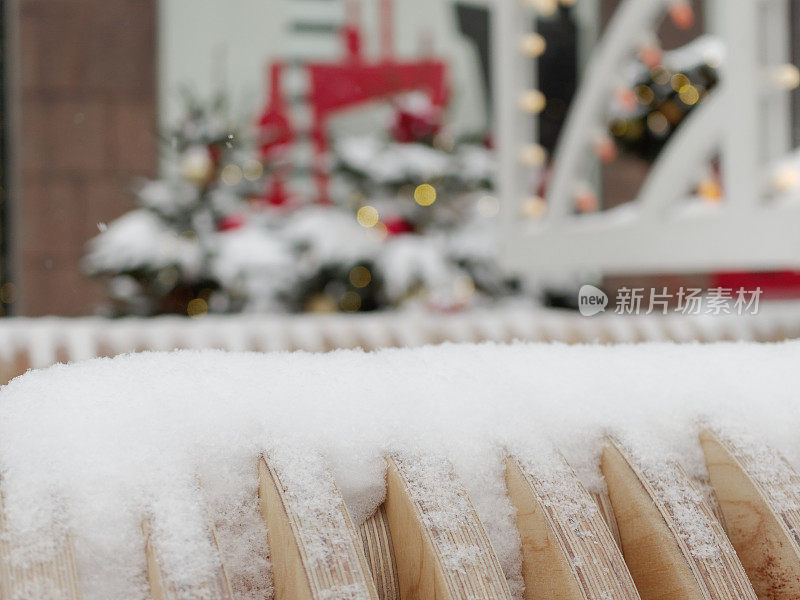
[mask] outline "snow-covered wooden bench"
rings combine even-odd
[[[656,314],[637,316],[603,314],[588,318],[572,311],[548,309],[515,303],[451,314],[440,314],[419,311],[328,315],[247,315],[209,316],[198,319],[174,317],[108,319],[98,318],[0,318],[0,386],[29,369],[45,368],[59,362],[77,361],[132,352],[219,348],[231,351],[305,351],[316,352],[359,347],[369,350],[391,347],[411,347],[448,342],[511,341],[581,343],[687,342],[748,341],[766,342],[800,338],[800,303],[794,302],[764,303],[757,316]]]
[[[356,600],[673,600],[786,600],[800,596],[800,478],[795,472],[799,343],[774,345],[660,345],[600,348],[538,345],[471,345],[361,353],[256,355],[198,352],[151,354],[98,360],[29,373],[0,390],[0,599],[45,598]],[[767,388],[770,402],[748,401]]]

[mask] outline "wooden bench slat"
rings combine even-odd
[[[410,459],[387,458],[387,494],[385,505],[394,546],[400,587],[400,599],[405,600],[510,600],[511,596],[506,579],[486,533],[465,491],[451,471],[449,485],[438,486],[435,482],[421,481],[414,475],[420,473]]]
[[[773,600],[795,600],[800,597],[800,485],[800,476],[780,455],[764,446],[760,460],[770,460],[768,481],[757,465],[759,461],[753,453],[706,429],[699,435],[710,477],[728,525],[728,533],[759,598]]]
[[[364,547],[365,554],[377,591],[380,600],[399,600],[400,596],[394,550],[385,507],[382,503],[374,514],[369,517],[360,527],[360,532]]]
[[[68,537],[54,550],[49,559],[29,565],[22,566],[14,563],[11,546],[7,538],[7,522],[1,498],[0,500],[0,600],[29,600],[35,598],[44,598],[52,596],[69,600],[79,600],[81,596],[72,542]]]
[[[620,549],[593,498],[585,489],[564,460],[558,471],[559,481],[556,487],[539,478],[516,457],[509,457],[506,463],[506,479],[509,496],[517,511],[517,523],[522,543],[522,570],[525,583],[525,600],[556,598],[560,600],[590,600],[598,597],[607,600],[639,600],[639,596]],[[565,484],[569,486],[570,497],[565,499],[563,492]]]
[[[756,596],[744,571],[719,522],[683,470],[676,464],[673,482],[651,481],[618,442],[609,440],[603,451],[601,464],[618,523],[624,556],[642,598],[646,600],[702,599],[707,600],[754,600]],[[679,485],[684,501],[681,510],[689,511],[711,547],[705,549],[697,547],[686,532],[680,530],[678,518],[658,485]],[[693,490],[696,502],[684,497]]]
[[[378,595],[364,554],[363,543],[332,480],[317,483],[326,486],[328,490],[316,490],[322,493],[329,493],[336,499],[328,514],[318,516],[313,521],[303,517],[303,510],[294,503],[276,466],[265,456],[258,462],[259,476],[259,494],[262,512],[267,528],[272,567],[273,567],[274,600],[378,600]]]
[[[145,537],[145,547],[147,576],[150,587],[152,600],[176,600],[181,597],[165,574],[155,546],[152,539],[150,524],[146,518],[142,520],[142,530]],[[209,575],[207,581],[197,582],[197,589],[191,591],[198,597],[219,600],[233,600],[233,595],[224,565],[222,563],[216,572]],[[217,547],[216,537],[213,528],[209,531],[210,541]]]

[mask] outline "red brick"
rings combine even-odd
[[[37,172],[48,169],[51,165],[50,144],[51,135],[47,116],[50,110],[51,105],[35,96],[29,98],[30,94],[24,94],[22,100],[19,139],[15,145],[15,150],[20,153],[22,173]]]
[[[84,174],[107,170],[110,165],[108,142],[109,138],[107,129],[109,109],[107,104],[99,99],[81,101],[67,100],[55,103],[47,116],[50,138],[49,142],[52,147],[52,169],[64,170]]]
[[[111,151],[115,168],[118,172],[130,175],[143,176],[153,175],[157,168],[157,133],[156,116],[153,102],[132,102],[120,101],[113,107],[112,112]]]
[[[153,98],[155,87],[155,4],[150,0],[93,0],[87,25],[91,31],[86,69],[87,83],[91,88],[124,95],[129,98]]]

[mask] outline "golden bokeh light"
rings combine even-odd
[[[519,99],[519,106],[522,111],[533,114],[537,114],[543,111],[546,106],[547,101],[546,98],[542,92],[538,90],[528,90],[521,95]]]
[[[347,291],[341,296],[340,303],[340,308],[346,312],[356,312],[361,308],[362,302],[362,298],[357,292],[351,291]]]
[[[233,164],[229,164],[222,169],[221,176],[222,182],[229,186],[237,185],[243,179],[243,173],[241,168],[237,165]]]
[[[263,172],[263,166],[261,162],[254,159],[252,159],[245,162],[242,169],[244,177],[249,181],[256,181],[262,176]]]
[[[658,111],[654,111],[647,116],[647,126],[655,135],[661,135],[665,133],[669,127],[669,123],[664,114]]]
[[[523,216],[529,218],[538,218],[543,216],[547,211],[547,205],[545,200],[537,195],[524,200],[522,204],[521,211]]]
[[[437,196],[436,190],[431,184],[421,184],[414,190],[414,198],[417,204],[427,207],[433,204],[436,200]]]
[[[692,85],[688,84],[680,88],[679,93],[679,97],[681,101],[685,104],[690,106],[695,104],[699,101],[700,95],[697,89]]]
[[[521,148],[519,152],[519,160],[523,165],[531,167],[537,167],[542,165],[547,159],[547,152],[545,148],[538,144],[528,144]]]
[[[204,315],[208,312],[208,307],[207,303],[204,299],[200,298],[195,298],[188,303],[187,308],[187,314],[191,317],[198,317]]]
[[[523,54],[533,58],[536,58],[542,55],[546,49],[546,41],[544,37],[537,33],[530,33],[524,36],[523,36],[520,42],[520,48]]]
[[[372,279],[370,270],[363,266],[356,266],[349,272],[349,280],[352,285],[357,288],[362,288],[368,286]]]
[[[376,208],[370,205],[364,205],[357,212],[357,220],[360,225],[366,228],[372,228],[379,222],[379,213]]]
[[[788,90],[792,90],[800,87],[800,71],[794,64],[784,64],[775,66],[769,69],[768,74],[769,78],[773,84],[780,89]]]

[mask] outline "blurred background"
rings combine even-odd
[[[575,311],[580,284],[593,283],[612,297],[622,289],[662,290],[676,299],[679,288],[764,290],[760,299],[790,302],[800,294],[800,222],[795,211],[800,133],[800,2],[793,0],[717,2],[696,0],[232,0],[5,0],[2,4],[2,142],[0,160],[0,314],[5,318],[8,348],[29,344],[38,322],[18,317],[97,317],[93,322],[112,327],[103,319],[134,316],[285,315],[282,324],[314,314],[421,312],[431,316],[483,315],[467,334],[421,334],[420,341],[524,337],[578,340],[617,339],[593,330]],[[571,334],[492,333],[486,319],[501,314],[576,317]],[[669,194],[679,194],[682,208],[703,218],[664,225],[651,214],[614,233],[626,206],[676,205]],[[59,348],[72,344],[68,320],[41,320],[56,341],[39,362],[66,356]],[[565,223],[581,218],[607,237]],[[780,331],[749,337],[787,337],[794,320]],[[154,342],[136,341],[113,348],[150,347]],[[323,346],[366,344],[362,338]],[[733,205],[748,208],[728,219]],[[682,340],[703,337],[683,330]],[[640,332],[630,339],[660,337]],[[161,340],[159,348],[182,344]],[[736,340],[745,333],[719,334]]]

